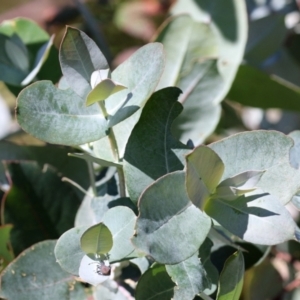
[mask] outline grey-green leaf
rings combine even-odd
[[[85,254],[82,250],[80,244],[80,240],[82,235],[88,228],[88,226],[83,226],[81,227],[76,227],[69,230],[64,233],[58,240],[54,250],[56,260],[63,269],[69,273],[78,276],[79,274],[79,269],[80,263],[82,259]]]
[[[107,127],[106,121],[101,112],[97,104],[87,107],[82,99],[70,89],[64,90],[57,89],[50,81],[41,81],[33,84],[23,90],[18,96],[17,119],[22,128],[27,132],[40,139],[50,143],[68,145],[79,145],[97,140],[105,136]]]
[[[142,109],[155,89],[158,83],[164,68],[164,53],[162,45],[159,43],[150,43],[136,51],[130,58],[116,68],[112,73],[112,80],[121,84],[128,88],[110,96],[105,102],[108,113],[114,121],[110,121],[116,125],[113,128],[119,150],[120,157],[123,157],[128,139],[134,126],[138,122],[141,112],[140,108],[129,117],[127,112],[124,114],[124,109],[129,109],[130,114],[135,110],[137,106]],[[95,152],[98,157],[105,159],[110,156],[103,152],[109,145],[109,140],[106,138],[94,143]],[[122,104],[122,109],[116,111],[116,108],[120,107]],[[123,120],[117,124],[115,120]],[[128,118],[124,119],[124,115]]]
[[[189,199],[185,189],[185,176],[183,171],[177,171],[163,176],[146,189],[139,200],[139,214],[136,225],[136,234],[132,240],[135,246],[140,250],[151,256],[158,262],[168,264],[174,264],[182,262],[194,254],[199,248],[205,239],[211,226],[211,221],[209,217],[194,206]],[[173,238],[166,240],[166,236]]]
[[[113,246],[109,253],[109,257],[110,261],[117,261],[121,260],[127,256],[129,256],[133,253],[135,249],[131,241],[131,237],[133,236],[134,232],[135,223],[137,218],[132,210],[126,207],[118,206],[108,210],[103,217],[103,222],[109,229],[112,235],[113,241]]]
[[[273,131],[263,131],[261,130],[237,134],[209,145],[220,157],[225,165],[225,169],[222,180],[232,177],[240,173],[251,170],[265,170],[256,186],[262,189],[262,190],[273,195],[284,205],[290,201],[293,196],[300,188],[300,172],[291,166],[290,161],[290,150],[293,145],[293,140],[289,137],[281,133]]]
[[[1,284],[1,289],[0,296],[7,299],[22,300],[36,300],[71,299],[82,299],[83,290],[80,285],[81,284],[75,282],[73,276],[64,271],[55,261],[54,252],[54,248],[56,241],[45,241],[34,245],[26,250],[11,263],[0,276]],[[82,296],[78,298],[78,293]],[[73,288],[69,289],[71,285]]]
[[[135,296],[136,300],[170,300],[173,296],[175,283],[171,279],[166,271],[165,266],[160,265],[156,264],[145,272],[140,279],[137,286]]]
[[[61,45],[59,56],[62,72],[66,79],[69,85],[81,98],[85,99],[87,95],[92,89],[90,83],[92,73],[97,70],[108,69],[108,65],[106,59],[94,41],[87,36],[84,32],[68,26]]]
[[[178,135],[184,141],[191,138],[196,145],[200,144],[215,128],[220,117],[220,107],[219,103],[226,95],[231,85],[236,73],[238,67],[242,60],[247,37],[247,15],[244,1],[236,0],[229,0],[220,2],[216,0],[205,0],[196,2],[191,0],[179,0],[172,8],[172,13],[175,15],[186,13],[190,14],[194,21],[193,29],[190,32],[190,40],[186,51],[187,53],[182,65],[182,72],[176,85],[182,89],[185,94],[182,99],[183,103],[186,108],[184,112],[178,119],[175,124]],[[177,44],[177,34],[175,26],[168,26],[171,28],[162,37],[164,43],[167,47],[167,57],[170,52],[169,57],[174,60],[173,52],[176,53]],[[182,17],[178,17],[176,22],[182,22]],[[173,43],[169,43],[171,39],[168,35],[173,36]],[[182,57],[178,55],[178,62],[182,61]],[[206,60],[213,58],[217,60]],[[206,114],[208,110],[211,114]],[[204,42],[200,42],[203,38]],[[186,39],[189,34],[186,34]]]
[[[236,199],[237,200],[228,201],[220,199],[212,199],[207,202],[205,208],[205,212],[219,223],[225,228],[242,239],[249,242],[254,243],[268,245],[274,245],[295,238],[295,235],[297,228],[296,224],[289,213],[279,201],[273,196],[258,190],[256,190],[252,195],[242,196]]]
[[[174,138],[171,133],[171,126],[175,118],[179,115],[182,110],[182,106],[176,101],[181,91],[177,88],[171,87],[160,90],[154,93],[148,101],[143,110],[141,117],[133,130],[128,142],[124,158],[124,170],[126,181],[126,185],[130,196],[133,201],[137,201],[140,195],[145,188],[150,185],[153,181],[166,174],[178,170],[182,170],[184,165],[184,156],[189,150],[189,148]]]
[[[166,269],[168,273],[176,284],[177,285],[174,290],[174,295],[173,300],[194,299],[195,296],[206,289],[210,287],[210,281],[206,277],[206,272],[198,257],[198,251],[195,254],[186,260],[178,264],[172,265],[166,265]]]
[[[244,276],[244,259],[241,251],[237,251],[231,256],[226,260],[224,267],[220,275],[219,287],[217,296],[217,300],[239,300],[241,293],[243,284]]]

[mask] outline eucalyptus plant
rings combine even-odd
[[[204,299],[239,299],[242,290],[248,244],[261,251],[261,258],[274,245],[290,240],[300,241],[299,228],[284,205],[291,201],[299,208],[300,174],[299,131],[288,135],[273,131],[256,131],[239,133],[207,145],[201,143],[215,128],[220,116],[220,103],[229,91],[243,56],[246,42],[246,13],[244,1],[236,0],[211,5],[209,1],[200,1],[198,6],[192,1],[178,1],[171,11],[173,15],[159,31],[154,41],[142,47],[114,70],[110,69],[104,56],[93,40],[83,32],[72,27],[67,27],[59,52],[62,77],[57,85],[50,80],[36,81],[22,90],[17,99],[16,117],[23,130],[46,143],[71,146],[69,155],[87,163],[88,171],[81,176],[89,176],[89,187],[86,191],[71,175],[65,180],[84,192],[85,196],[77,212],[74,227],[64,232],[58,240],[48,240],[32,245],[9,264],[1,274],[1,297],[11,299],[88,299],[82,281],[91,285],[94,299],[127,299],[116,280],[119,269],[129,262],[137,266],[142,274],[135,289],[135,299],[193,299],[197,297]],[[226,256],[220,272],[211,261],[212,248],[218,245],[229,246],[235,251]],[[225,4],[230,4],[228,17],[219,19]],[[230,28],[225,27],[231,16],[235,22]],[[113,192],[108,189],[112,181],[118,189]],[[179,34],[182,41],[174,46],[174,39],[178,39]],[[100,177],[95,177],[100,165],[102,173]]]

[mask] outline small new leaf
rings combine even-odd
[[[104,254],[108,253],[111,249],[113,245],[113,238],[111,233],[107,226],[102,223],[100,223],[91,227],[83,233],[80,243],[81,243],[81,249],[87,254]]]
[[[120,91],[124,89],[126,89],[126,87],[120,84],[116,83],[110,79],[106,78],[98,83],[93,90],[89,93],[87,97],[86,104],[88,106],[94,104],[95,102],[102,101],[106,99],[111,95]]]

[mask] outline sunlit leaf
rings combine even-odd
[[[156,181],[144,191],[139,201],[139,214],[136,225],[136,234],[132,240],[135,246],[140,250],[151,256],[158,262],[168,264],[174,264],[182,262],[197,252],[200,246],[205,239],[211,226],[211,221],[208,217],[192,204],[185,190],[184,175],[184,171],[177,171],[164,176]],[[166,236],[173,237],[166,240]]]
[[[82,235],[80,243],[81,243],[81,249],[87,254],[105,254],[109,252],[113,245],[113,239],[112,234],[108,228],[107,226],[102,223],[100,223],[91,227],[85,231]]]

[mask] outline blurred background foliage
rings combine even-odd
[[[58,238],[63,232],[73,226],[75,215],[83,195],[67,183],[60,180],[64,175],[87,189],[89,185],[88,167],[80,160],[66,156],[73,149],[47,145],[21,131],[14,118],[15,97],[24,86],[6,82],[2,71],[0,90],[0,199],[2,199],[0,211],[1,224],[0,229],[0,269],[4,268],[16,255],[29,246],[39,241]],[[215,131],[206,141],[208,143],[240,131],[258,129],[274,129],[287,133],[300,128],[300,0],[246,0],[249,26],[248,39],[243,63],[240,67],[232,87],[222,103],[222,113],[220,121]],[[61,76],[58,65],[57,52],[66,25],[74,26],[86,32],[99,46],[113,69],[117,66],[141,46],[152,40],[158,28],[168,16],[170,7],[176,1],[168,0],[141,0],[137,1],[105,0],[68,1],[58,0],[2,0],[0,4],[0,22],[17,17],[26,17],[34,20],[43,28],[48,39],[55,33],[55,39],[47,60],[34,79],[50,79],[56,83]],[[250,253],[245,258],[249,268],[246,274],[243,299],[248,300],[283,299],[295,300],[300,298],[300,245],[294,242],[290,242],[268,249],[245,244],[241,246]],[[231,247],[222,245],[214,245],[211,258],[213,263],[221,269],[227,257],[235,250]],[[35,59],[43,41],[28,41],[23,41],[29,52],[29,64],[33,68]],[[96,174],[100,179],[106,172],[100,167]],[[67,194],[69,198],[63,204],[58,199]],[[62,210],[67,214],[57,217],[57,212]],[[32,219],[32,213],[37,217],[36,221]],[[262,264],[257,263],[267,256]],[[298,214],[291,209],[297,219]],[[223,247],[227,247],[225,251],[219,251]]]

